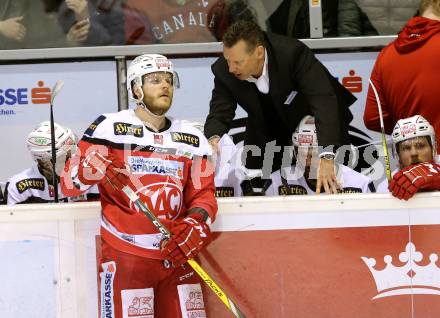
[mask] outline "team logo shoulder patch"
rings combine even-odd
[[[283,185],[278,187],[278,194],[281,195],[307,195],[307,191],[303,186],[299,185]]]
[[[172,141],[176,142],[183,143],[190,145],[194,147],[199,147],[200,145],[200,138],[197,136],[192,134],[180,132],[172,132],[171,135]]]
[[[92,136],[97,127],[100,123],[106,119],[107,118],[103,115],[101,115],[88,127],[84,133],[85,135]]]
[[[355,193],[362,193],[362,189],[354,187],[344,187],[343,189],[338,192],[341,193],[348,193],[346,194]]]
[[[112,125],[114,125],[114,134],[117,135],[130,135],[135,137],[139,137],[139,138],[144,136],[144,131],[142,126],[140,125],[135,125],[127,123],[120,122],[116,122]]]
[[[27,179],[21,180],[16,183],[16,187],[20,194],[29,189],[34,189],[38,190],[43,191],[45,190],[45,186],[44,179],[38,178],[31,178]]]

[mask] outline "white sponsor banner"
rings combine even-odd
[[[52,86],[59,80],[63,80],[65,84],[63,88],[56,97],[54,103],[54,117],[56,122],[70,128],[80,137],[89,124],[101,113],[117,111],[117,83],[115,62],[102,61],[98,62],[86,62],[10,65],[0,65],[0,146],[2,150],[2,155],[0,173],[0,181],[5,181],[15,174],[31,166],[32,160],[26,148],[26,136],[41,122],[50,119],[50,99]]]

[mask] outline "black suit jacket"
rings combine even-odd
[[[266,34],[268,61],[269,83],[269,91],[276,113],[291,134],[305,115],[310,114],[315,116],[317,129],[318,140],[319,146],[340,145],[349,144],[348,125],[353,117],[348,107],[357,99],[339,83],[315,57],[308,47],[296,39],[274,34]],[[207,139],[216,134],[221,136],[229,131],[238,103],[248,114],[244,141],[245,145],[256,145],[262,147],[268,142],[268,130],[258,96],[255,83],[237,79],[233,74],[229,73],[226,60],[221,56],[211,67],[214,77],[214,87],[210,104],[210,111],[207,117],[204,129]],[[295,97],[289,104],[287,100],[292,91],[297,92]],[[291,140],[291,136],[287,136],[286,140]]]

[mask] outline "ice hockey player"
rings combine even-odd
[[[440,167],[438,163],[435,132],[433,127],[425,118],[420,115],[416,115],[411,117],[399,120],[396,124],[392,132],[393,150],[394,157],[398,160],[399,170],[394,173],[387,190],[388,181],[386,179],[378,185],[378,192],[386,192],[389,190],[396,198],[407,200],[412,197],[416,193],[421,191],[440,190]]]
[[[272,184],[266,192],[266,195],[311,195],[315,194],[317,173],[319,163],[318,146],[315,122],[314,116],[305,116],[301,121],[292,136],[292,140],[296,156],[296,163],[290,167],[283,168],[271,174]],[[374,192],[374,186],[371,179],[359,173],[344,165],[336,164],[336,175],[341,189],[338,193],[361,193]]]
[[[27,137],[27,147],[33,158],[37,162],[33,166],[15,175],[9,179],[6,185],[4,195],[6,204],[11,205],[22,203],[43,203],[54,202],[54,192],[51,141],[51,130],[49,120],[39,124]],[[55,131],[56,166],[55,168],[57,176],[60,176],[66,162],[76,150],[76,138],[71,129],[54,123]],[[66,202],[95,200],[99,199],[99,194],[96,187],[89,189],[86,193],[82,194],[78,192],[72,194],[70,197],[63,194],[60,189],[59,184],[58,185],[59,202]]]
[[[97,183],[101,194],[102,213],[101,232],[101,255],[98,262],[100,305],[100,317],[114,317],[119,318],[132,316],[173,318],[180,317],[206,317],[203,300],[193,304],[190,299],[203,299],[200,278],[185,261],[195,257],[211,240],[210,223],[214,221],[217,212],[213,168],[207,156],[211,156],[211,147],[201,132],[186,122],[165,116],[172,103],[174,90],[179,84],[172,62],[164,56],[156,54],[147,54],[136,57],[129,66],[127,77],[128,94],[137,104],[136,108],[99,116],[85,132],[79,144],[79,151],[68,165],[66,171],[74,171],[78,166],[78,174],[72,173],[73,181],[67,172],[63,179],[63,187],[68,188],[75,184],[82,189]],[[121,190],[123,185],[129,185],[149,208],[173,234],[170,240],[164,240],[162,235],[144,214],[140,212]]]

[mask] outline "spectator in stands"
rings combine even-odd
[[[388,189],[394,196],[400,199],[408,200],[417,192],[433,190],[440,190],[440,166],[438,162],[435,130],[427,120],[418,114],[409,118],[402,119],[397,122],[393,130],[392,136],[393,144],[393,153],[398,159],[400,171],[394,171],[393,178],[389,184]],[[378,192],[387,192],[387,187],[388,181],[384,180],[378,187]]]
[[[354,0],[322,0],[322,19],[323,37],[377,35],[378,33],[369,20],[367,16],[360,8]],[[276,33],[298,38],[310,38],[309,0],[284,0],[274,12],[267,20],[268,30]]]
[[[207,14],[215,2],[211,0],[127,0],[125,6],[124,11],[130,13],[137,12],[140,17],[144,17],[145,23],[144,27],[138,24],[143,20],[138,18],[139,22],[131,24],[127,22],[126,27],[134,28],[130,30],[126,30],[126,36],[128,40],[137,37],[133,35],[145,31],[144,37],[155,43],[174,43],[197,42],[211,42],[216,40],[208,29],[212,22],[207,19]],[[152,40],[149,37],[149,31],[153,36]],[[148,44],[137,41],[137,44]]]
[[[217,41],[221,41],[225,32],[227,28],[235,22],[239,20],[253,21],[253,22],[257,23],[257,16],[255,10],[249,5],[247,0],[218,0],[211,8],[208,13],[207,20],[210,21],[209,29],[216,39]]]
[[[353,117],[348,107],[357,99],[341,85],[315,57],[303,43],[294,39],[263,32],[258,25],[250,21],[238,21],[229,27],[223,37],[223,55],[211,67],[215,77],[209,113],[205,122],[204,131],[214,149],[218,151],[218,142],[223,134],[229,132],[238,104],[248,113],[244,142],[248,150],[255,150],[253,155],[245,156],[245,165],[248,169],[263,170],[263,178],[270,179],[270,173],[280,168],[282,161],[282,147],[290,145],[292,133],[303,117],[308,114],[314,114],[317,119],[317,127],[321,149],[320,172],[318,179],[318,190],[321,182],[327,192],[336,191],[334,164],[334,147],[349,143],[348,124]],[[259,189],[264,188],[263,181],[256,178],[255,187]]]
[[[26,23],[29,5],[28,1],[4,0],[0,6],[0,49],[15,49],[24,47],[24,42],[26,38],[27,32]]]
[[[124,16],[122,6],[122,0],[66,0],[59,3],[58,16],[60,24],[67,35],[68,41],[74,45],[94,45],[98,46],[105,45],[121,45],[125,44],[124,24]]]
[[[33,158],[37,164],[15,175],[9,179],[6,185],[4,195],[6,204],[11,205],[22,203],[45,203],[54,201],[54,191],[52,161],[50,122],[44,121],[27,136],[27,146]],[[55,123],[56,153],[56,175],[60,175],[68,158],[76,151],[76,137],[70,129]],[[60,202],[76,201],[97,200],[99,196],[97,187],[89,190],[85,195],[80,195],[78,190],[78,197],[67,197],[62,194],[59,186],[57,183]]]
[[[159,41],[154,37],[152,29],[152,25],[148,17],[142,11],[135,8],[131,7],[124,3],[123,8],[125,24],[125,41],[127,45],[133,45],[150,44],[159,43]]]
[[[420,6],[421,15],[410,19],[399,34],[397,39],[382,50],[377,59],[370,78],[377,90],[382,108],[385,130],[387,134],[391,133],[394,126],[399,119],[419,114],[428,120],[439,134],[440,130],[440,113],[438,109],[438,93],[440,89],[440,83],[438,77],[440,66],[439,52],[440,44],[440,0],[422,0]],[[372,87],[369,87],[364,116],[365,126],[371,130],[380,131],[379,114],[377,104]]]
[[[303,118],[298,126],[292,136],[292,140],[296,156],[295,164],[290,167],[286,167],[271,174],[272,183],[266,192],[266,195],[298,195],[315,194],[317,179],[317,173],[319,161],[318,152],[318,145],[315,121],[314,117],[308,115]],[[336,166],[337,173],[336,173],[339,186],[338,193],[361,193],[376,192],[371,179],[359,173],[344,165],[338,164]]]

